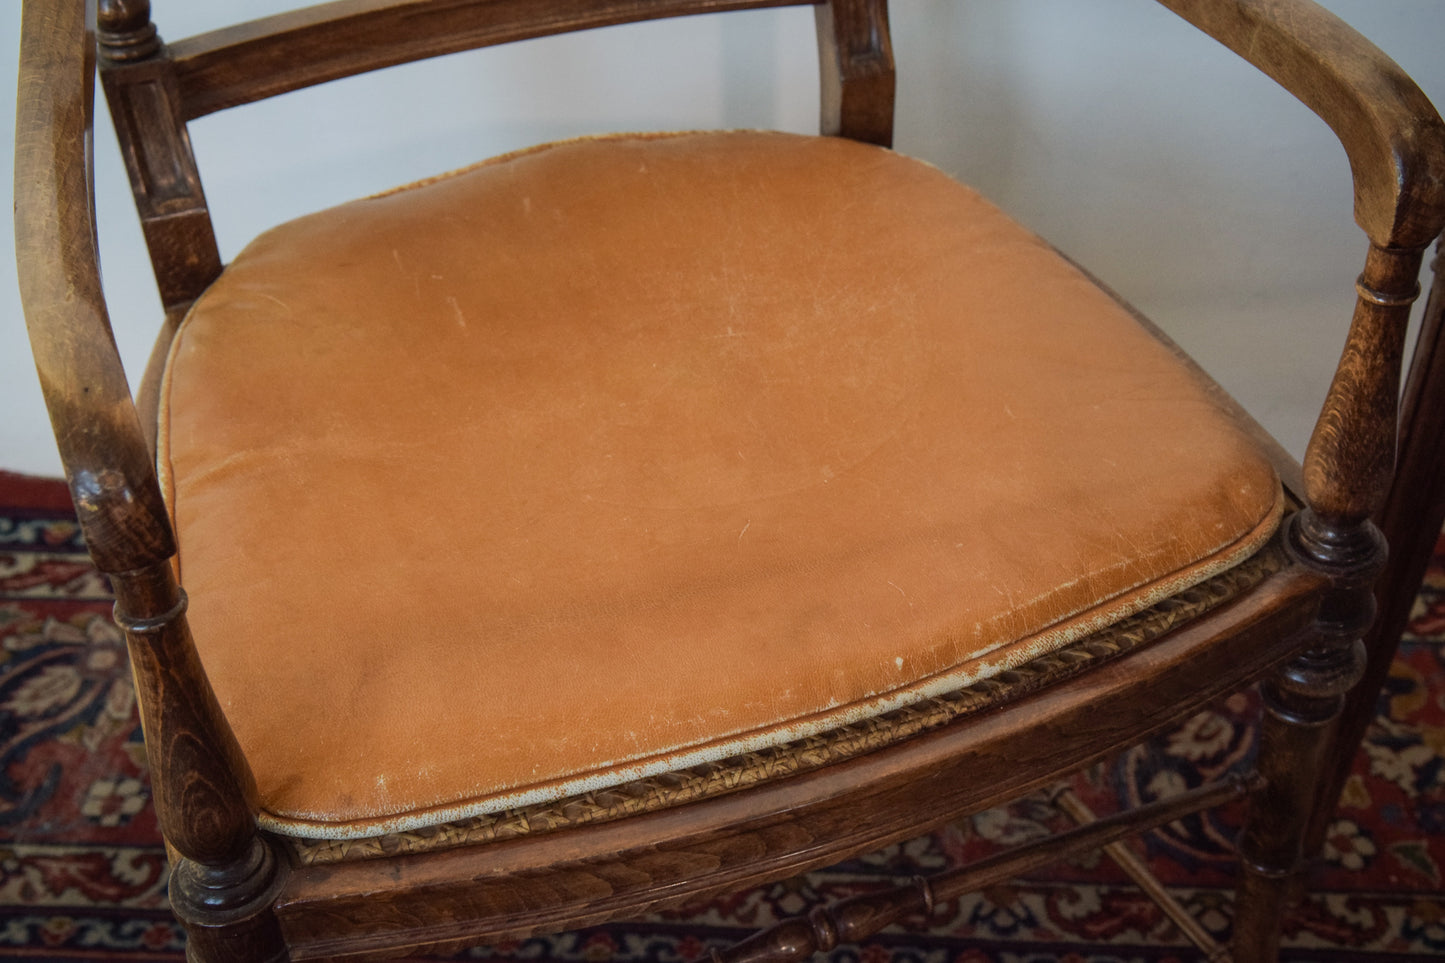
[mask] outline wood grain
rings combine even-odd
[[[16,225],[22,296],[38,371],[84,534],[98,566],[112,577],[135,668],[160,821],[177,861],[172,897],[198,960],[364,957],[492,940],[595,923],[790,875],[900,839],[1038,787],[1188,715],[1221,695],[1268,676],[1264,779],[1247,827],[1238,959],[1259,963],[1275,957],[1278,913],[1304,857],[1311,807],[1330,762],[1328,735],[1362,659],[1359,641],[1372,617],[1371,581],[1385,559],[1372,514],[1400,532],[1414,516],[1445,511],[1440,482],[1391,495],[1397,384],[1406,318],[1422,249],[1445,225],[1445,124],[1389,58],[1308,0],[1160,0],[1279,81],[1332,126],[1352,164],[1356,217],[1371,242],[1350,334],[1298,484],[1308,505],[1287,528],[1292,561],[1243,597],[1107,664],[880,749],[738,791],[632,817],[439,851],[292,867],[255,827],[252,779],[196,656],[169,560],[176,549],[147,442],[116,353],[99,281],[87,150],[98,39],[83,4],[60,0],[25,2],[16,147]],[[150,20],[148,0],[102,0],[101,69],[167,312],[157,358],[187,305],[221,270],[185,121],[223,108],[392,64],[508,41],[653,18],[786,5],[797,0],[342,0],[164,45]],[[823,131],[885,144],[891,136],[895,71],[882,0],[830,0],[818,8]],[[1439,353],[1423,353],[1407,393],[1407,469],[1412,481],[1436,472],[1441,425],[1425,413],[1440,392]],[[908,892],[822,918],[824,935],[918,905]],[[157,365],[151,367],[144,402],[153,411]],[[1439,342],[1439,298],[1429,344]],[[762,957],[805,953],[794,946]]]
[[[173,43],[171,48],[183,91],[183,116],[188,119],[282,93],[384,67],[466,50],[579,30],[669,17],[734,10],[805,5],[815,0],[340,0],[331,3],[252,21]]]
[[[1375,518],[1391,550],[1375,594],[1380,614],[1365,638],[1367,665],[1362,682],[1348,696],[1339,725],[1332,734],[1327,776],[1307,834],[1306,853],[1318,853],[1365,732],[1376,716],[1378,694],[1385,681],[1445,519],[1445,259],[1437,245],[1433,281],[1402,396],[1398,454],[1389,496]]]
[[[1293,567],[1269,580],[1255,593],[1123,659],[991,713],[825,769],[635,819],[433,853],[295,868],[276,906],[296,960],[492,942],[623,918],[807,871],[918,834],[944,821],[1018,797],[1187,716],[1287,659],[1310,622],[1322,577]]]
[[[1372,242],[1379,247],[1422,248],[1434,239],[1445,211],[1445,173],[1439,160],[1445,148],[1445,127],[1424,94],[1391,59],[1337,17],[1308,0],[1158,0],[1260,69],[1320,116],[1337,135],[1348,156],[1354,180],[1355,218]]]
[[[102,572],[118,572],[141,568],[169,557],[175,550],[168,519],[116,348],[102,292],[95,243],[91,179],[87,153],[93,109],[94,37],[81,4],[28,4],[24,7],[16,139],[15,198],[16,245],[21,295],[34,358],[67,477],[90,554]]]
[[[819,50],[821,105],[820,133],[830,136],[841,136],[886,147],[892,147],[896,79],[886,0],[830,0],[814,7]]]

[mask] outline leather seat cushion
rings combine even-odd
[[[207,672],[256,777],[266,827],[295,835],[349,837],[407,828],[586,791],[800,737],[960,686],[1048,652],[1240,561],[1277,527],[1282,495],[1273,470],[1213,388],[1051,248],[938,170],[886,150],[838,139],[738,132],[618,137],[551,144],[284,224],[252,242],[194,306],[174,342],[163,388],[160,464],[175,520],[192,627]]]

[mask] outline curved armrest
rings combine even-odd
[[[1391,59],[1338,18],[1309,0],[1158,0],[1163,4],[1249,61],[1297,97],[1329,125],[1345,148],[1354,178],[1356,220],[1375,245],[1385,248],[1424,248],[1438,234],[1445,219],[1445,126],[1427,98]]]
[[[101,570],[114,573],[138,569],[173,555],[173,539],[161,495],[113,337],[101,289],[93,214],[90,131],[93,109],[94,41],[84,5],[72,0],[30,1],[23,11],[15,169],[15,227],[21,295],[39,376],[75,504],[89,549]]]

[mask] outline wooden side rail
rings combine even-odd
[[[1395,468],[1398,389],[1405,334],[1424,250],[1445,222],[1445,126],[1423,94],[1391,60],[1338,19],[1308,0],[1159,0],[1264,71],[1329,124],[1346,151],[1353,175],[1355,219],[1371,241],[1346,344],[1306,453],[1303,476],[1307,508],[1291,520],[1288,542],[1298,561],[1331,579],[1315,621],[1314,639],[1261,688],[1266,711],[1261,733],[1260,767],[1265,783],[1253,800],[1239,843],[1243,874],[1237,898],[1233,951],[1237,958],[1275,960],[1281,933],[1280,912],[1305,861],[1308,827],[1321,821],[1317,810],[1335,803],[1320,792],[1329,777],[1328,736],[1365,667],[1364,637],[1376,613],[1371,588],[1387,559],[1384,538],[1369,518],[1383,507]]]
[[[313,8],[275,15],[174,42],[170,46],[183,95],[182,108],[185,120],[305,87],[389,66],[476,48],[597,27],[693,14],[812,4],[818,0],[399,0],[339,0]]]
[[[1334,131],[1346,151],[1354,178],[1355,218],[1370,239],[1370,253],[1357,286],[1359,296],[1347,343],[1323,412],[1309,445],[1304,466],[1306,497],[1315,516],[1299,528],[1304,554],[1328,565],[1352,565],[1373,551],[1365,520],[1382,506],[1393,470],[1399,373],[1409,308],[1418,293],[1417,277],[1424,249],[1445,224],[1445,125],[1425,96],[1394,62],[1343,22],[1308,0],[1159,0],[1165,5],[1263,70],[1320,116]]]

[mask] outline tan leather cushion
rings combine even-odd
[[[255,240],[195,306],[175,342],[164,390],[162,466],[168,478],[196,644],[258,781],[267,826],[298,835],[358,836],[564,795],[818,731],[995,673],[1115,620],[1241,559],[1276,527],[1280,494],[1273,471],[1197,378],[1074,268],[977,196],[930,167],[878,148],[836,139],[734,132],[589,140],[551,145],[294,221]]]

